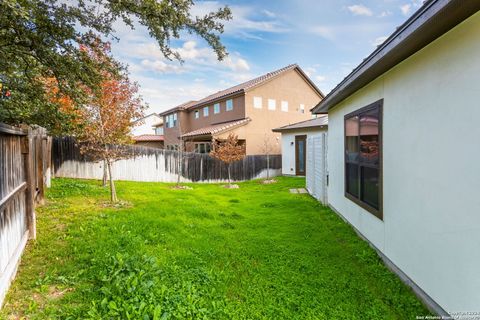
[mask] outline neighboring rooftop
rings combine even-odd
[[[302,76],[323,99],[324,95],[319,88],[315,85],[298,65],[299,64],[292,64],[272,72],[270,72],[245,82],[234,86],[224,90],[219,91],[202,99],[198,101],[190,101],[161,113],[160,115],[165,115],[177,110],[184,110],[201,106],[209,103],[221,98],[238,94],[243,93],[268,81],[288,71],[296,69]]]
[[[307,128],[323,128],[328,126],[328,116],[324,115],[326,116],[322,116],[315,118],[299,122],[288,125],[273,129],[272,131],[275,132],[279,132],[293,130]]]
[[[476,0],[428,0],[403,24],[371,54],[342,81],[316,106],[312,110],[313,113],[327,113],[329,109],[337,104],[378,77],[432,42],[478,11],[480,10],[480,1]]]
[[[189,137],[197,136],[210,135],[216,134],[236,128],[244,125],[251,121],[250,118],[245,118],[243,119],[226,122],[216,124],[189,132],[182,135],[182,138]]]
[[[193,106],[198,102],[193,100],[192,100],[185,103],[179,105],[175,107],[165,111],[160,114],[160,116],[163,116],[170,113],[174,111],[183,110],[185,110],[192,106]]]
[[[141,135],[132,137],[132,139],[136,142],[150,142],[154,141],[155,142],[160,141],[164,141],[164,136],[162,135],[156,135],[144,134],[146,135]]]

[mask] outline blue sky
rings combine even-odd
[[[366,0],[362,1],[350,0],[227,0],[223,1],[196,1],[193,14],[202,14],[227,4],[232,10],[234,19],[225,24],[225,32],[222,36],[222,41],[226,46],[230,56],[222,62],[218,62],[214,53],[203,40],[196,36],[186,34],[181,39],[173,41],[172,45],[182,56],[185,62],[169,61],[163,58],[156,44],[148,35],[145,29],[138,27],[133,31],[119,23],[116,27],[117,35],[121,40],[112,44],[112,52],[118,60],[128,64],[132,79],[138,82],[141,88],[140,92],[150,107],[149,112],[160,112],[189,100],[202,98],[207,95],[292,63],[298,63],[324,93],[327,93],[339,82],[417,9],[421,6],[423,0]]]

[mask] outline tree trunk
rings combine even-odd
[[[108,176],[107,169],[107,163],[105,159],[103,162],[103,187],[106,187],[107,185]]]
[[[228,172],[228,183],[231,187],[231,169],[230,171],[231,167],[231,164],[229,163],[227,168]]]
[[[115,184],[113,180],[112,170],[111,165],[111,161],[109,160],[107,160],[108,172],[109,176],[110,186],[111,202],[114,203],[118,201],[117,195],[116,192]]]
[[[269,173],[269,154],[267,153],[266,157],[267,155],[267,180],[271,179],[270,178]]]

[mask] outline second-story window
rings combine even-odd
[[[276,110],[276,100],[274,99],[268,99],[268,109],[271,110]]]
[[[253,104],[254,108],[261,109],[262,107],[262,98],[260,97],[253,97]]]
[[[194,114],[194,118],[197,119],[199,118],[199,114],[200,114],[199,110],[195,110]]]
[[[304,114],[305,112],[305,108],[304,104],[300,104],[299,111],[300,113]]]
[[[177,113],[173,113],[175,114],[171,114],[167,116],[166,117],[166,128],[171,128],[176,126],[177,118]]]
[[[234,100],[230,99],[226,101],[226,111],[230,111],[233,110],[233,101]]]
[[[281,101],[281,111],[286,112],[288,112],[288,101]]]
[[[203,108],[203,116],[206,117],[209,115],[209,107],[207,106]]]
[[[220,105],[221,104],[217,103],[215,104],[214,105],[214,114],[216,114],[220,113]]]

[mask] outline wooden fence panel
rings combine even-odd
[[[35,216],[34,208],[35,200],[40,203],[43,199],[44,181],[43,174],[45,167],[50,164],[49,160],[44,161],[47,145],[43,149],[42,142],[46,136],[46,132],[43,128],[31,129],[21,129],[5,125],[0,123],[0,306],[16,271],[22,253],[28,239],[36,237]]]
[[[176,151],[157,149],[140,146],[126,146],[127,152],[133,156],[128,159],[122,160],[113,163],[113,175],[116,180],[163,182],[175,182],[178,178],[179,160],[184,162],[181,178],[181,182],[222,182],[228,180],[228,173],[226,165],[206,154],[187,153],[183,154]],[[82,155],[73,138],[69,137],[53,138],[52,149],[53,168],[55,177],[63,177],[93,179],[101,179],[103,175],[103,163],[93,161],[86,155]],[[246,156],[242,161],[232,164],[231,171],[232,181],[242,181],[265,177],[267,166],[266,156],[262,155]],[[270,155],[270,176],[280,175],[281,169],[281,155]]]

